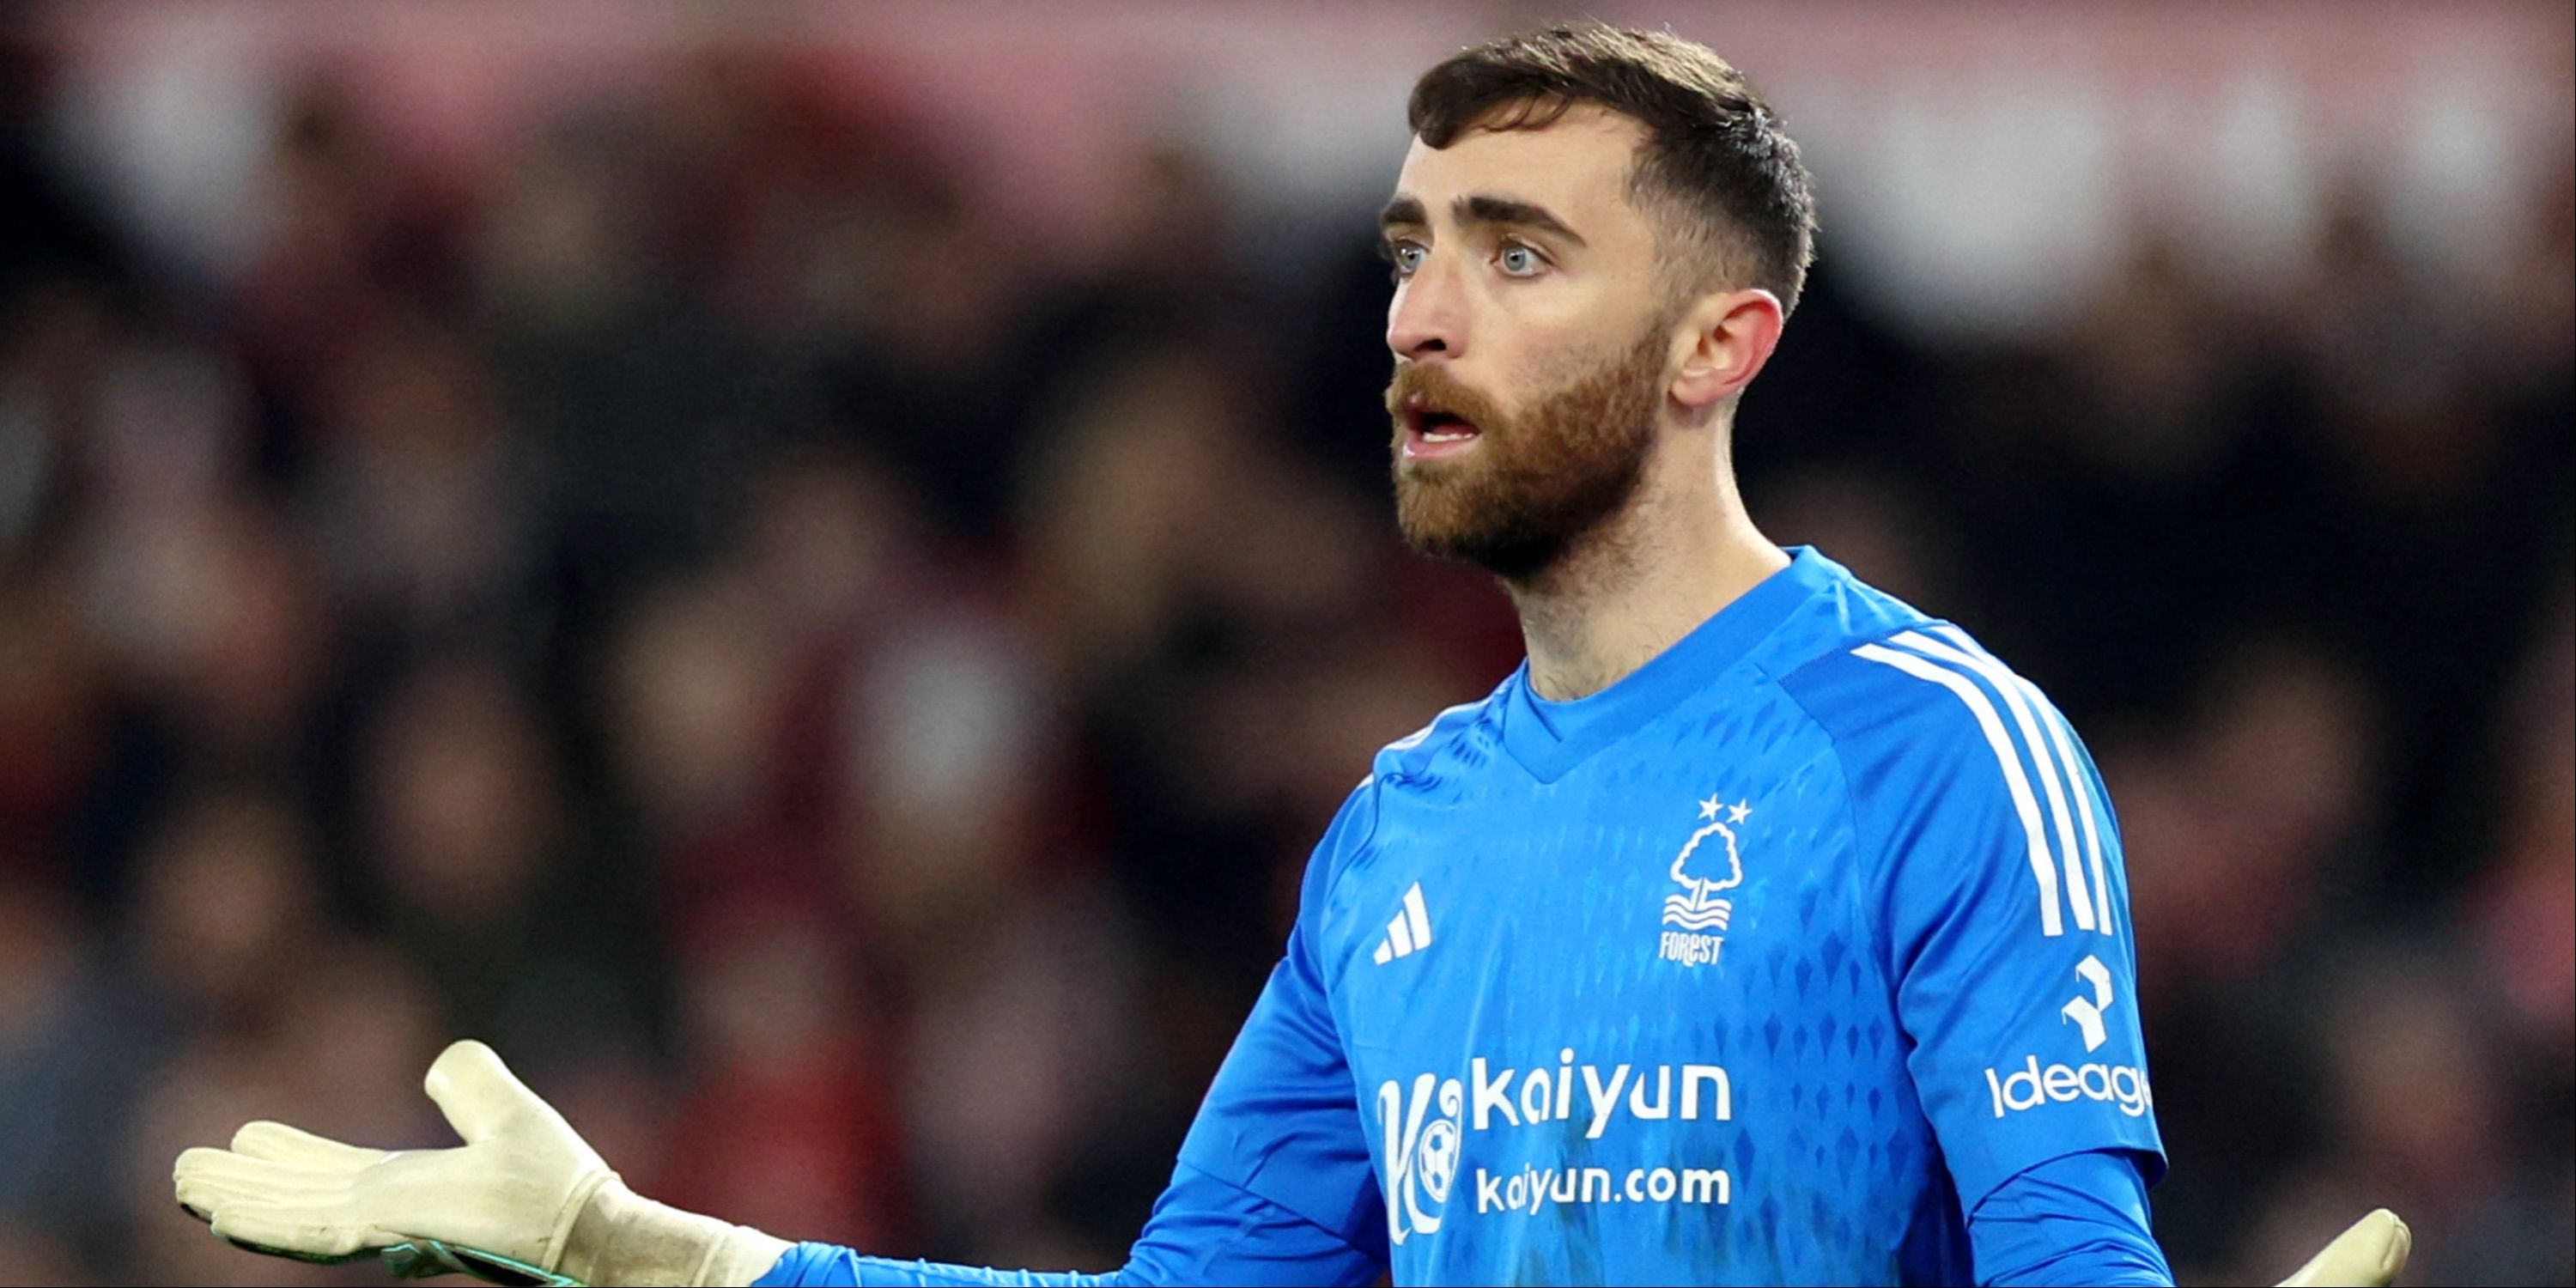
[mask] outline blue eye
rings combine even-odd
[[[1525,277],[1535,276],[1545,265],[1545,260],[1533,249],[1525,245],[1507,244],[1501,249],[1496,261],[1506,276]]]
[[[1394,275],[1399,279],[1410,275],[1419,268],[1428,251],[1417,243],[1409,241],[1390,243],[1386,249],[1386,256],[1394,268]]]

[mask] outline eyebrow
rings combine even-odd
[[[1524,227],[1556,236],[1576,246],[1585,246],[1584,239],[1545,208],[1536,204],[1507,198],[1476,195],[1459,198],[1452,203],[1453,212],[1461,222]]]
[[[1419,200],[1408,196],[1399,196],[1388,203],[1381,211],[1378,222],[1382,231],[1397,227],[1421,226],[1427,222],[1425,209]]]
[[[1457,197],[1452,203],[1452,212],[1461,223],[1523,227],[1550,234],[1577,246],[1586,246],[1583,238],[1543,206],[1511,198],[1483,195]],[[1417,227],[1428,223],[1426,209],[1418,199],[1400,195],[1383,207],[1378,220],[1382,232],[1399,227]]]

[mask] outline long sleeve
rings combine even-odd
[[[999,1288],[1126,1288],[1132,1286],[1223,1283],[1244,1285],[1357,1284],[1375,1279],[1381,1263],[1357,1252],[1335,1235],[1258,1196],[1184,1164],[1180,1166],[1124,1267],[1105,1273],[1004,1270],[864,1256],[851,1249],[823,1243],[797,1244],[757,1283],[763,1285],[945,1285]]]
[[[2059,1156],[2106,1149],[2129,1152],[2152,1184],[2164,1169],[2135,991],[2136,974],[2120,836],[2107,793],[2081,741],[2036,686],[2013,674],[1953,627],[1935,626],[1853,650],[1883,681],[1870,725],[1837,738],[1853,781],[1854,811],[1885,907],[1884,943],[1915,1088],[1966,1210],[1973,1212],[2003,1181]]]
[[[2174,1277],[2150,1230],[2145,1181],[2134,1155],[2115,1151],[2084,1151],[2049,1160],[2003,1181],[1969,1216],[1968,1227],[1978,1282],[1983,1285],[2172,1285]]]

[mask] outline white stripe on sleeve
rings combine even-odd
[[[2100,825],[2092,803],[2093,791],[2080,769],[2063,715],[2054,711],[2030,680],[2016,677],[2035,706],[2039,707],[2067,776],[2086,832],[2094,898],[2097,906],[2096,930],[2105,935],[2117,935],[2111,912]]]
[[[1975,671],[2002,695],[2014,719],[2033,764],[2037,766],[2058,840],[2057,857],[2064,867],[2066,892],[2077,927],[2088,931],[2095,928],[2094,908],[2078,847],[2075,818],[2060,782],[2059,767],[2022,691],[2019,677],[1977,646],[1954,625],[1933,628],[1952,642],[1947,644],[1910,630],[1894,636],[1893,640],[1932,658]]]
[[[1969,709],[1998,761],[2025,832],[2029,863],[2039,890],[2042,931],[2047,937],[2063,934],[2055,868],[2050,859],[2037,804],[2002,721],[1991,702],[1973,681],[1922,657],[1871,643],[1853,650],[1855,654],[1949,689]]]

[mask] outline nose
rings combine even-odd
[[[1445,268],[1442,255],[1429,255],[1410,277],[1399,282],[1390,303],[1387,336],[1388,347],[1399,360],[1418,361],[1436,358],[1454,359],[1462,355],[1465,332],[1461,293],[1452,273]]]

